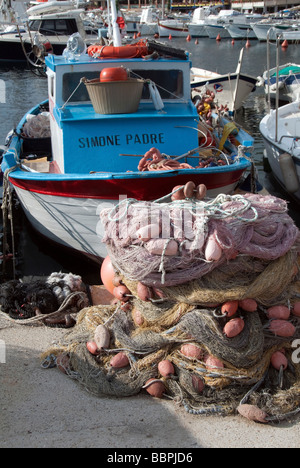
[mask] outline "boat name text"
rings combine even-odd
[[[119,135],[111,135],[88,137],[82,137],[78,139],[79,144],[79,148],[91,148],[98,147],[117,146],[135,144],[147,144],[151,145],[164,143],[164,133],[144,133],[142,134],[127,134],[123,136]]]

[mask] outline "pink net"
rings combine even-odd
[[[116,269],[129,280],[141,281],[148,286],[174,286],[198,279],[227,262],[244,256],[248,256],[267,261],[272,261],[284,255],[293,248],[296,252],[300,249],[298,229],[288,214],[286,201],[274,197],[248,194],[235,196],[221,195],[212,200],[198,201],[191,199],[176,201],[170,203],[142,202],[126,198],[113,209],[102,210],[101,219],[105,229],[104,239],[112,262]]]

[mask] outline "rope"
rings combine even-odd
[[[13,167],[8,169],[4,172],[3,181],[3,199],[1,207],[2,211],[3,227],[3,275],[5,275],[6,267],[6,257],[9,249],[7,237],[8,237],[7,230],[8,232],[8,220],[10,221],[11,235],[12,248],[13,270],[13,279],[17,278],[16,277],[15,252],[14,232],[13,213],[12,206],[13,208],[12,193],[13,190],[9,182],[9,174],[15,170],[18,166],[18,164]]]
[[[60,110],[64,110],[65,107],[68,103],[72,97],[76,92],[82,83],[84,82],[85,78],[81,78],[78,84],[67,100],[65,102],[63,105],[60,109]]]

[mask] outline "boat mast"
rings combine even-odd
[[[119,26],[117,22],[117,14],[115,0],[111,0],[111,6],[112,20],[113,40],[113,45],[116,47],[120,47],[121,45],[121,37],[119,29]]]

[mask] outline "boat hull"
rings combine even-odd
[[[260,23],[251,23],[252,28],[258,40],[264,42],[262,41],[267,41],[268,33],[269,31],[269,40],[276,41],[278,36],[279,35],[283,34],[285,31],[289,30],[291,26],[285,25],[266,24]]]
[[[158,33],[160,37],[169,37],[170,35],[174,37],[186,37],[189,33],[188,26],[181,22],[166,21],[164,22],[158,22]]]
[[[226,39],[231,37],[229,33],[225,28],[223,25],[211,25],[207,24],[206,26],[206,30],[208,35],[210,39],[215,39],[219,36],[222,39]]]
[[[232,39],[257,39],[257,38],[251,26],[249,25],[237,25],[231,24],[233,25],[226,25],[225,27]]]
[[[276,111],[272,109],[271,113],[265,116],[260,123],[260,131],[264,140],[265,152],[273,174],[275,178],[286,192],[297,201],[300,202],[300,148],[299,144],[300,130],[299,120],[300,115],[299,102],[294,102],[278,108],[277,139],[275,135],[276,131]],[[283,154],[289,158],[288,166],[284,165],[279,159]],[[297,188],[297,179],[295,182],[295,174],[298,179],[298,191]],[[283,171],[286,172],[286,183]]]
[[[188,30],[189,34],[193,37],[208,37],[208,34],[206,30],[206,25],[204,24],[196,24],[189,23],[188,26]]]
[[[25,53],[20,40],[10,40],[7,35],[0,35],[0,62],[13,62],[26,63],[27,61],[25,54],[30,54],[32,47],[30,42],[26,40],[24,43]],[[53,53],[57,55],[62,55],[65,48],[67,41],[59,43],[52,43]],[[30,58],[33,60],[34,59],[33,54]]]
[[[161,171],[156,177],[151,174],[148,178],[142,175],[136,178],[102,181],[98,179],[70,180],[63,179],[59,181],[46,179],[22,178],[22,171],[17,171],[8,177],[13,186],[27,218],[35,230],[48,239],[99,262],[106,256],[106,248],[101,239],[104,233],[100,220],[99,215],[103,209],[115,206],[120,199],[129,198],[148,200],[158,199],[171,192],[174,186],[183,184],[192,179],[197,184],[203,183],[207,185],[208,191],[208,196],[213,197],[220,193],[232,193],[249,164],[245,159],[241,164],[225,167],[201,169],[196,175],[189,172],[178,175],[178,171]]]
[[[228,75],[221,75],[217,76],[214,74],[210,77],[206,72],[204,77],[201,71],[202,70],[192,69],[192,78],[191,85],[195,92],[197,88],[204,86],[215,93],[216,97],[215,99],[218,105],[228,105],[230,112],[241,108],[244,102],[251,92],[255,90],[257,79],[247,75],[235,73]]]
[[[279,156],[285,152],[279,147],[278,147],[272,142],[263,136],[264,143],[266,156],[271,167],[272,173],[274,177],[283,189],[283,190],[289,194],[289,196],[298,202],[300,202],[300,190],[294,193],[290,193],[287,189],[285,183],[279,162]],[[293,158],[294,162],[299,180],[300,180],[300,163],[299,159]]]

